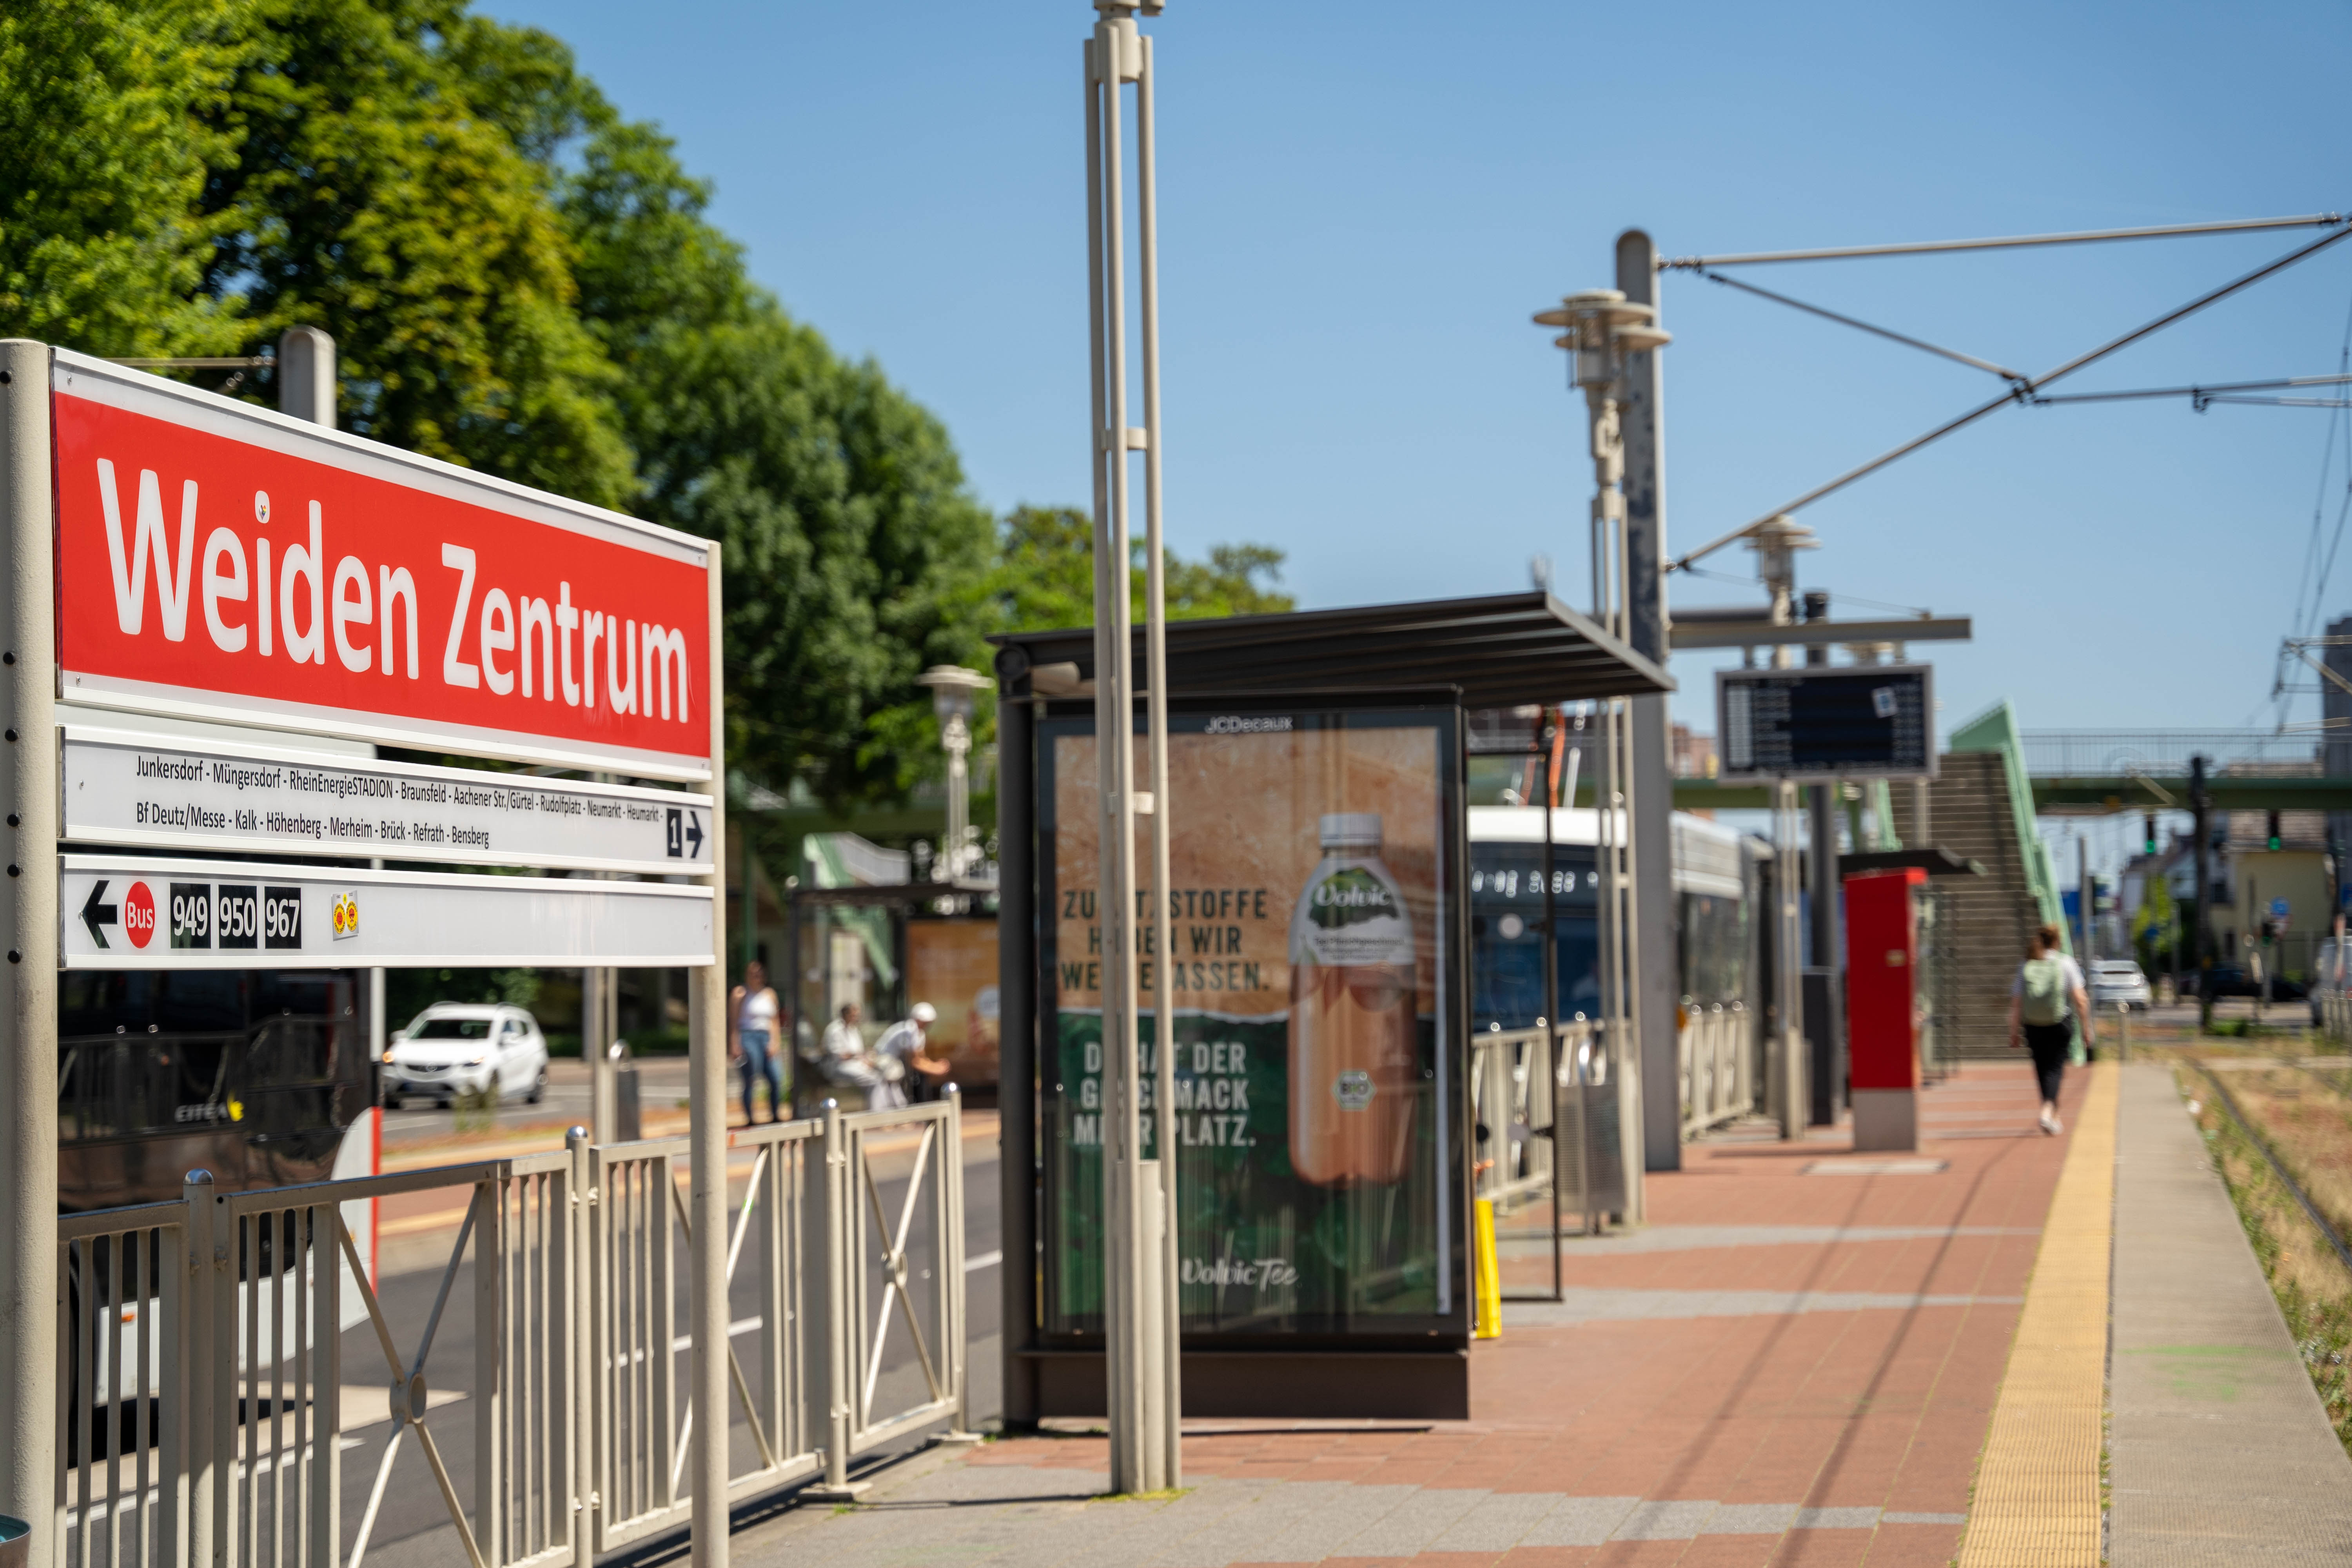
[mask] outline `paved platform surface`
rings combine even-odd
[[[1649,1229],[1570,1250],[1567,1302],[1507,1306],[1504,1336],[1474,1350],[1474,1420],[1408,1429],[1299,1430],[1232,1422],[1185,1439],[1186,1494],[1171,1500],[1107,1501],[1107,1445],[1101,1437],[1020,1437],[885,1477],[866,1506],[838,1513],[805,1508],[738,1535],[734,1553],[747,1566],[822,1562],[829,1568],[944,1563],[1249,1565],[1413,1561],[1465,1568],[1601,1563],[1938,1565],[1950,1563],[2067,1140],[2039,1133],[2031,1070],[2023,1063],[1976,1065],[1926,1097],[1927,1160],[1903,1173],[1834,1174],[1865,1166],[1839,1136],[1792,1147],[1753,1142],[1694,1145],[1684,1172],[1653,1179]],[[1507,1258],[1515,1285],[1549,1279],[1548,1259]],[[2064,1105],[2070,1118],[2083,1100],[2084,1075],[2071,1074]]]
[[[2352,1561],[2352,1464],[2331,1430],[2226,1193],[2163,1065],[2132,1065],[2122,1071],[2114,1268],[2110,1557],[2115,1565],[2340,1564]]]

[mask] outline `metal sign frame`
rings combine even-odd
[[[698,780],[725,777],[720,545],[401,451],[26,339],[0,339],[0,759],[8,877],[0,911],[5,994],[0,1002],[0,1510],[31,1521],[28,1559],[44,1563],[58,1556],[56,1488],[58,1104],[57,1084],[63,880],[60,697],[117,709],[656,779]],[[60,539],[59,416],[73,397],[100,385],[118,399],[179,413],[219,439],[243,441],[278,468],[308,464],[295,491],[359,475],[416,495],[419,511],[474,510],[561,534],[566,566],[601,540],[697,569],[698,606],[672,586],[650,610],[684,633],[687,675],[665,686],[700,703],[678,752],[606,743],[604,735],[519,733],[413,703],[391,715],[336,698],[331,670],[311,697],[238,699],[234,683],[186,689],[170,655],[144,678],[67,680],[59,632],[97,613],[126,633],[135,606],[150,606],[191,662],[228,649],[205,619],[205,595],[236,604],[236,570],[215,570],[213,551],[228,512],[206,513],[200,541],[184,484],[166,503],[138,462],[114,476],[115,521],[93,566],[87,542]],[[701,902],[709,911],[709,952],[654,959],[688,964],[691,1268],[692,1546],[698,1568],[723,1568],[728,1559],[726,988],[723,813],[713,815],[709,861],[691,885],[608,883],[605,893]],[[359,589],[291,501],[280,516],[278,565],[301,572],[305,592],[287,595],[309,613],[299,650],[358,674]],[[521,605],[493,612],[486,584],[476,624],[452,615],[450,647],[424,617],[425,584],[415,583],[419,646],[403,662],[418,677],[465,658],[457,640],[471,624],[477,647],[516,657],[531,634]],[[289,871],[372,886],[377,874],[310,866]],[[446,962],[498,967],[511,955],[467,952]],[[444,877],[435,885],[516,884],[520,879]],[[232,862],[189,861],[216,882]],[[378,578],[378,604],[392,606],[392,584]],[[250,497],[253,525],[274,509]],[[636,609],[614,595],[605,613]],[[170,573],[153,557],[168,543]],[[260,616],[259,595],[239,606]]]
[[[1716,671],[1716,710],[1719,780],[1766,783],[1829,783],[1864,779],[1896,781],[1931,780],[1937,776],[1937,752],[1935,742],[1935,691],[1932,664],[1917,663],[1896,665],[1801,666],[1784,668],[1733,668]],[[1753,687],[1779,681],[1864,684],[1891,676],[1916,677],[1920,682],[1922,751],[1927,760],[1925,768],[1901,768],[1863,762],[1783,771],[1752,765],[1733,766],[1731,693],[1735,687]]]

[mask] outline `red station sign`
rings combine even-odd
[[[60,698],[72,701],[662,778],[709,777],[710,555],[702,540],[61,351],[55,355],[53,391]]]

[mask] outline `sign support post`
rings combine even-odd
[[[1093,371],[1095,677],[1101,806],[1098,891],[1103,962],[1106,1393],[1114,1489],[1147,1493],[1181,1486],[1181,1326],[1174,1264],[1175,1159],[1171,1141],[1171,1013],[1167,947],[1166,721],[1160,538],[1156,247],[1150,40],[1138,31],[1135,14],[1157,15],[1160,0],[1095,0],[1100,18],[1087,46],[1090,304]],[[1132,739],[1134,700],[1129,574],[1130,450],[1146,454],[1150,793],[1136,791]],[[1122,85],[1137,84],[1136,153],[1143,426],[1129,426]],[[1152,814],[1152,922],[1156,1068],[1147,1081],[1140,1045],[1137,816]],[[1151,1157],[1145,1158],[1146,1082],[1150,1083]]]
[[[0,1018],[0,1173],[7,1196],[0,1211],[0,1509],[31,1522],[29,1562],[47,1563],[54,1557],[56,1405],[58,1112],[57,1069],[58,800],[52,747],[55,710],[49,350],[18,339],[0,343],[0,573],[6,620],[0,624],[0,768],[5,768],[7,871],[5,942],[7,1004]]]
[[[689,970],[689,1011],[692,1268],[694,1316],[690,1407],[693,1417],[691,1558],[694,1568],[725,1568],[729,1561],[728,1385],[729,1312],[727,1284],[727,1001],[725,917],[723,645],[720,545],[715,541],[709,545],[709,688],[705,709],[710,723],[711,815],[712,963]],[[950,1150],[945,1158],[960,1159],[961,1150]]]

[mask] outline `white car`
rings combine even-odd
[[[523,1008],[506,1005],[440,1003],[426,1008],[392,1038],[383,1058],[383,1100],[388,1109],[399,1109],[407,1099],[436,1100],[446,1107],[461,1096],[483,1096],[500,1102],[516,1100],[536,1104],[541,1100],[549,1080],[549,1051],[536,1019]]]
[[[2095,960],[2087,977],[2091,1002],[2095,1009],[2105,1014],[2119,1005],[2144,1011],[2151,1005],[2152,996],[2148,982],[2137,963],[2129,960]]]

